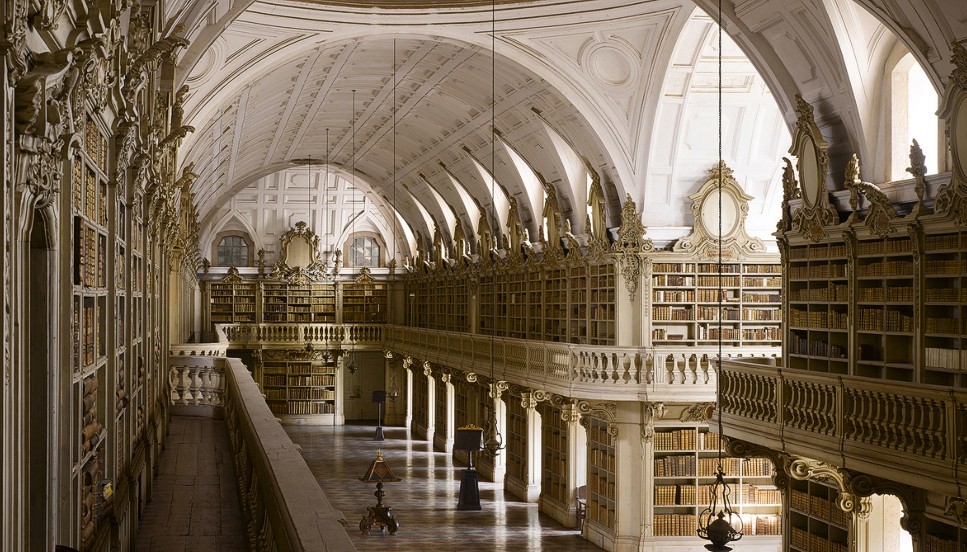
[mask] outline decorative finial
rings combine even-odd
[[[967,49],[961,44],[954,40],[951,44],[952,55],[951,53],[951,61],[955,68],[951,75],[951,81],[965,91],[967,91]]]

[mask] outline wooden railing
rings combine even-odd
[[[216,324],[216,332],[221,342],[237,347],[258,346],[269,344],[281,345],[290,344],[303,344],[310,342],[315,346],[335,348],[351,345],[378,347],[382,345],[384,325],[380,324],[322,324],[262,323],[264,324]]]
[[[920,487],[942,493],[967,482],[967,390],[871,380],[853,376],[806,372],[734,359],[724,361],[721,400],[725,434],[775,449],[894,480],[917,480]]]

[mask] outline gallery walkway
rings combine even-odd
[[[549,517],[539,513],[537,504],[521,502],[492,483],[480,481],[482,511],[456,511],[461,466],[454,466],[451,454],[433,451],[428,441],[409,441],[405,428],[385,428],[386,441],[373,442],[374,426],[349,425],[345,426],[287,426],[286,430],[294,442],[301,446],[306,461],[333,507],[341,510],[348,521],[347,531],[359,551],[452,551],[468,548],[491,551],[601,551],[598,547],[581,538],[577,530],[565,528]],[[384,503],[392,507],[401,527],[396,535],[382,534],[376,531],[364,536],[357,527],[368,506],[375,505],[375,485],[359,482],[375,456],[378,448],[382,450],[385,461],[403,481],[384,485]]]
[[[248,549],[240,509],[226,426],[224,421],[210,418],[173,416],[170,421],[169,432],[161,458],[158,476],[154,480],[153,494],[143,513],[138,531],[137,550],[141,552],[202,552],[225,551],[241,552]]]

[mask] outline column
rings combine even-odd
[[[576,513],[577,509],[576,496],[577,487],[585,484],[587,475],[587,431],[580,425],[581,415],[575,403],[562,405],[562,418],[567,424],[567,494],[562,518],[551,511],[547,513],[567,527],[576,527]]]
[[[404,425],[409,432],[412,429],[413,419],[413,371],[412,367],[413,363],[413,359],[407,356],[402,360],[403,372],[405,383],[403,392],[404,404]]]
[[[646,495],[641,474],[641,466],[645,461],[642,444],[640,404],[635,402],[618,402],[616,407],[612,431],[615,444],[615,487],[616,519],[614,531],[615,552],[638,552],[641,541],[642,527],[642,497]]]
[[[505,382],[498,382],[494,400],[494,411],[497,425],[497,429],[500,434],[506,440],[507,430],[507,417],[506,404],[501,397],[502,391],[507,388]],[[507,455],[503,452],[494,458],[493,465],[493,481],[502,485],[506,474],[506,463]],[[499,383],[504,383],[504,387],[500,387]]]
[[[451,381],[452,375],[444,373],[440,378],[441,382],[445,387],[445,426],[439,429],[443,434],[437,436],[441,439],[441,443],[444,452],[449,453],[453,451],[454,438],[455,434],[455,388]]]
[[[405,418],[405,393],[403,389],[405,386],[404,375],[402,375],[398,360],[394,359],[394,354],[388,351],[384,351],[385,380],[384,387],[387,392],[387,401],[384,407],[383,426],[399,426],[404,424]]]
[[[522,398],[522,406],[525,410],[527,452],[526,456],[527,466],[527,474],[524,501],[529,502],[538,502],[541,492],[542,454],[542,423],[541,416],[536,407],[538,402],[533,393],[525,393]]]
[[[641,536],[647,541],[642,543],[641,550],[660,552],[657,545],[647,543],[648,538],[653,536],[654,507],[654,435],[655,421],[663,416],[665,411],[664,403],[658,402],[656,403],[641,403],[641,456],[643,460],[639,466],[638,477],[642,483],[643,489],[641,496],[642,528]]]
[[[431,364],[427,361],[423,361],[423,373],[427,380],[427,418],[425,421],[426,432],[425,439],[430,442],[432,447],[435,431],[436,386],[436,382],[432,375],[432,371]]]

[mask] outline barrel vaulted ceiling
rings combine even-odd
[[[491,3],[473,0],[368,2],[361,0],[309,3],[239,0],[187,1],[166,3],[169,28],[179,25],[192,43],[179,62],[177,83],[189,85],[185,119],[197,129],[182,144],[182,163],[194,163],[197,196],[203,219],[238,190],[301,159],[329,157],[330,164],[348,171],[354,162],[358,179],[375,196],[389,195],[393,177],[393,110],[397,109],[396,174],[413,198],[399,203],[409,224],[421,227],[417,201],[439,222],[447,219],[429,188],[436,190],[466,224],[476,225],[456,182],[486,209],[490,203],[492,64],[496,66],[496,128],[502,137],[495,151],[495,180],[519,201],[526,227],[535,232],[540,214],[517,163],[521,159],[557,190],[578,231],[583,224],[583,178],[561,149],[577,152],[602,178],[609,196],[612,226],[626,192],[641,203],[655,199],[649,188],[656,172],[648,162],[669,135],[656,115],[669,103],[668,76],[701,74],[701,59],[684,71],[672,60],[696,11],[692,0],[541,0],[517,3],[496,2],[496,56],[491,52]],[[873,156],[883,105],[875,85],[876,70],[898,48],[910,48],[938,87],[948,77],[950,40],[967,38],[967,3],[960,0],[792,0],[777,2],[724,2],[725,28],[776,101],[781,125],[794,122],[791,97],[798,92],[817,105],[820,127],[835,145],[834,163],[856,150],[864,160]],[[662,182],[661,200],[682,216],[660,221],[663,225],[691,224],[684,198],[698,187],[691,170],[687,182]],[[772,188],[761,169],[757,174],[764,197]],[[865,179],[878,179],[876,164],[864,164]],[[696,0],[700,8],[714,12],[715,0]],[[351,128],[356,115],[355,148]]]

